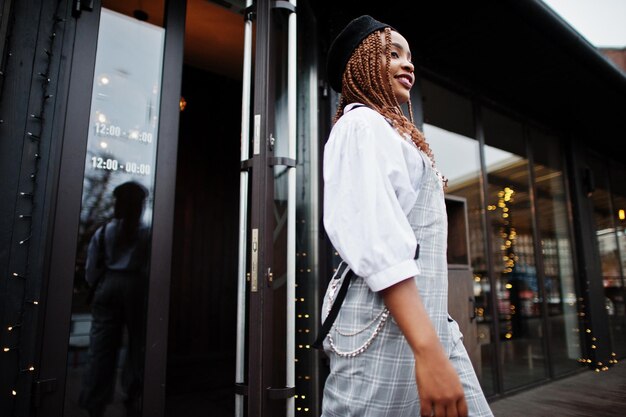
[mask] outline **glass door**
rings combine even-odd
[[[602,286],[604,290],[604,304],[608,318],[608,326],[610,338],[611,364],[617,357],[621,358],[626,355],[626,306],[622,265],[622,252],[624,248],[624,234],[623,223],[624,217],[623,200],[623,181],[619,179],[619,170],[609,165],[605,159],[594,155],[589,155],[587,160],[595,183],[594,188],[589,197],[592,203],[597,249],[600,256]]]
[[[76,34],[69,94],[61,167],[41,368],[43,398],[39,405],[40,415],[153,415],[293,415],[295,404],[295,294],[296,16],[294,3],[263,0],[255,2],[189,0],[185,2],[154,2],[105,0],[75,14]]]
[[[155,371],[155,359],[162,345],[155,329],[159,316],[148,312],[155,310],[155,301],[168,277],[169,264],[167,231],[171,222],[163,196],[167,194],[168,154],[172,146],[171,126],[178,123],[169,103],[174,82],[164,87],[163,79],[173,74],[166,62],[165,1],[133,2],[105,0],[91,3],[77,2],[66,22],[74,27],[66,112],[54,219],[51,258],[41,356],[41,366],[35,394],[37,415],[94,416],[155,415],[151,410],[159,402],[154,387],[164,385]]]
[[[106,1],[101,11],[91,104],[76,258],[70,333],[68,344],[70,358],[66,384],[65,415],[80,415],[77,406],[94,415],[116,415],[141,410],[147,297],[149,286],[152,226],[160,96],[164,41],[164,28],[106,8]]]

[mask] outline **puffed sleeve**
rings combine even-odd
[[[414,257],[417,243],[414,233],[406,217],[417,197],[417,193],[412,185],[402,148],[401,138],[387,125],[386,130],[361,117],[347,117],[351,111],[334,126],[324,151],[324,225],[331,242],[342,258],[356,274],[364,279],[372,291],[379,291],[420,273]]]

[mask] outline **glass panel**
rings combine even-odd
[[[320,262],[318,250],[319,244],[319,190],[318,177],[319,159],[317,118],[318,100],[317,50],[314,43],[309,40],[317,38],[315,23],[307,9],[307,3],[299,2],[298,7],[298,20],[297,119],[297,137],[296,226],[296,317],[295,326],[296,366],[295,371],[296,385],[295,416],[320,416],[319,406],[321,395],[320,389],[319,352],[307,347],[313,343],[320,320],[318,303],[321,285],[319,281]]]
[[[295,226],[289,224],[289,205],[295,203],[289,193],[289,181],[295,181],[295,171],[288,166],[278,165],[273,168],[274,187],[273,211],[273,252],[272,269],[274,278],[273,285],[273,334],[272,363],[264,365],[272,367],[272,385],[278,387],[286,386],[287,337],[295,338],[294,334],[288,334],[287,323],[287,292],[288,256],[294,248],[289,247],[291,243],[288,238],[289,228]],[[296,105],[289,102],[289,59],[294,57],[289,57],[289,14],[276,14],[274,18],[272,50],[273,61],[272,68],[275,83],[274,98],[274,136],[273,150],[274,156],[290,158],[294,149],[290,149],[289,136],[289,105]],[[301,307],[308,299],[305,293],[300,295],[295,301],[294,311],[302,317],[305,313]],[[286,414],[284,403],[275,402],[270,413],[278,417]],[[300,343],[295,346],[295,356],[310,349],[310,344]],[[304,379],[305,375],[298,375],[296,381]],[[304,320],[296,320],[296,326]],[[306,375],[307,381],[311,377]]]
[[[425,123],[423,129],[428,142],[434,153],[438,169],[449,180],[446,195],[462,197],[466,200],[470,262],[472,273],[472,294],[475,301],[476,332],[465,330],[465,341],[483,390],[486,395],[495,394],[493,360],[493,311],[490,292],[491,290],[487,267],[486,239],[484,233],[484,209],[481,203],[481,172],[479,143],[473,137],[475,133],[472,104],[469,100],[427,80],[420,80]],[[466,296],[461,300],[451,299],[452,303],[466,303]],[[470,335],[476,335],[475,340],[469,340]]]
[[[562,152],[557,139],[533,129],[531,135],[534,157],[534,168],[537,208],[537,220],[540,231],[546,293],[549,317],[552,364],[555,376],[579,367],[578,361],[582,356],[579,330],[581,326],[578,314],[579,309],[573,267],[572,248],[568,226],[568,214],[562,163]]]
[[[612,341],[612,351],[619,356],[624,356],[626,352],[626,340],[624,334],[626,330],[624,315],[624,291],[617,233],[615,218],[619,219],[619,213],[615,217],[610,194],[609,179],[609,171],[606,163],[597,158],[588,158],[589,165],[592,170],[595,183],[595,188],[590,197],[593,207],[593,213],[596,229],[598,249],[600,255],[603,284],[605,295],[605,303],[609,320],[609,329]]]
[[[613,217],[616,229],[616,234],[618,242],[618,249],[620,260],[622,277],[621,286],[621,291],[613,296],[613,314],[610,318],[613,322],[614,352],[618,357],[622,358],[626,357],[626,310],[625,306],[626,294],[626,288],[624,285],[626,274],[626,171],[626,166],[614,164],[611,168],[611,186],[613,201]]]
[[[485,240],[483,225],[483,212],[481,202],[481,173],[478,141],[425,123],[423,129],[428,142],[436,158],[438,170],[448,179],[448,188],[446,194],[465,198],[467,206],[471,264],[473,277],[473,295],[475,299],[475,308],[477,327],[477,341],[480,347],[480,356],[472,358],[483,389],[487,396],[495,393],[493,381],[492,352],[492,324],[493,312],[490,295],[490,286],[487,268]]]
[[[524,141],[521,124],[486,108],[483,114],[486,145],[484,151],[488,178],[487,195],[488,227],[492,235],[494,271],[496,275],[496,291],[500,324],[497,335],[500,339],[504,389],[507,390],[542,379],[546,376],[546,365],[542,341],[543,331],[541,311],[542,295],[539,290],[534,251],[534,234],[532,225],[529,188],[529,165],[525,155]]]
[[[79,406],[95,415],[118,416],[141,409],[141,395],[143,388],[145,313],[148,285],[155,165],[164,37],[164,29],[103,8],[100,22],[88,136],[74,285],[65,409],[65,415],[82,415]]]

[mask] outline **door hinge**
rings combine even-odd
[[[50,378],[52,379],[39,380],[34,382],[33,393],[33,400],[35,407],[39,407],[41,403],[42,396],[56,391],[57,387],[57,378]]]
[[[73,0],[72,11],[72,16],[76,18],[80,17],[81,14],[83,10],[89,11],[93,11],[94,5],[93,6],[94,2],[93,0]]]

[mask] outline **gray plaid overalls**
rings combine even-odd
[[[330,359],[330,374],[325,384],[322,417],[420,417],[420,407],[415,380],[413,353],[400,330],[386,308],[380,294],[371,291],[362,278],[354,277],[352,281],[335,322],[324,342],[324,349]],[[464,389],[470,417],[493,416],[486,401],[462,341],[462,335],[456,322],[448,315],[447,306],[448,287],[446,250],[447,246],[447,217],[441,178],[426,155],[419,151],[425,165],[425,169],[416,203],[408,215],[408,219],[420,246],[418,264],[421,274],[414,278],[422,299],[441,342],[451,362],[459,374]],[[348,270],[347,268],[340,279],[332,279],[325,296],[321,319],[326,318],[336,294]]]

